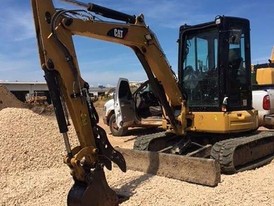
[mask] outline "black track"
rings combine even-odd
[[[237,172],[256,168],[265,164],[271,161],[274,157],[274,133],[270,132],[261,132],[255,134],[238,138],[230,139],[221,141],[214,144],[212,148],[211,154],[211,158],[216,159],[220,164],[222,173],[232,174]]]
[[[159,151],[177,142],[175,134],[171,133],[168,133],[164,131],[165,132],[160,132],[152,134],[144,135],[137,137],[137,138],[134,143],[134,149],[138,150],[155,151]]]

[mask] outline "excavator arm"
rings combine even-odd
[[[75,183],[68,196],[68,205],[86,205],[92,203],[95,205],[116,205],[118,200],[116,194],[109,188],[104,175],[103,167],[111,168],[111,161],[117,164],[123,172],[127,171],[125,161],[122,155],[112,147],[107,138],[105,131],[98,125],[99,117],[90,99],[88,92],[89,88],[88,83],[83,80],[79,68],[73,42],[72,35],[78,35],[121,44],[132,48],[145,69],[150,82],[154,90],[158,95],[172,129],[178,134],[182,134],[185,130],[186,124],[186,110],[180,89],[154,33],[145,24],[143,15],[135,17],[116,11],[93,4],[86,4],[74,1],[70,1],[86,8],[88,10],[57,10],[54,6],[51,0],[32,0],[32,5],[40,58],[42,68],[48,85],[55,111],[60,132],[63,136],[67,153],[65,163],[70,167]],[[68,120],[69,114],[76,132],[79,142],[79,146],[72,148],[67,134],[69,121]],[[112,22],[97,20],[93,14],[98,14],[116,20],[116,22]]]
[[[39,30],[40,40],[39,44],[42,49],[48,51],[46,56],[41,50],[40,53],[42,64],[49,68],[53,63],[54,69],[59,68],[64,68],[66,64],[70,69],[73,74],[70,79],[66,70],[62,69],[66,74],[61,74],[62,78],[69,83],[74,82],[74,87],[82,87],[78,84],[82,81],[78,67],[77,60],[72,39],[73,34],[121,44],[132,48],[143,66],[153,88],[165,110],[165,113],[175,133],[182,134],[186,125],[185,117],[186,111],[183,98],[175,77],[165,56],[157,40],[156,36],[145,23],[143,15],[137,17],[128,15],[93,4],[86,4],[75,1],[70,1],[86,7],[87,10],[112,19],[124,21],[124,23],[116,22],[117,23],[96,20],[91,13],[85,13],[86,17],[80,16],[83,11],[77,10],[72,11],[64,10],[57,11],[49,0],[42,3],[33,1],[36,26]]]

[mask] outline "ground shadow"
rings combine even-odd
[[[159,158],[159,154],[156,152],[152,152],[154,153],[149,153],[148,158],[149,159],[148,162],[149,162],[147,168],[144,168],[144,174],[138,177],[137,177],[123,185],[122,187],[114,189],[120,198],[120,203],[124,202],[130,199],[130,197],[134,195],[136,193],[135,191],[137,187],[146,181],[147,181],[155,175],[156,175],[159,168],[159,163],[160,165]]]

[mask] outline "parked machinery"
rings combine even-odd
[[[217,143],[213,146],[214,156],[218,161],[201,158],[197,159],[181,155],[166,155],[161,153],[130,151],[126,158],[128,165],[132,164],[131,157],[140,155],[138,161],[144,158],[149,159],[152,164],[158,163],[159,171],[164,165],[170,173],[165,173],[166,177],[174,171],[181,171],[178,167],[170,169],[169,164],[176,161],[180,165],[188,165],[186,174],[189,178],[199,172],[206,175],[201,175],[194,182],[202,184],[211,178],[209,174],[218,174],[218,163],[225,171],[232,172],[260,165],[270,158],[273,153],[274,136],[267,134],[254,135],[246,137],[241,132],[250,132],[257,129],[257,114],[250,106],[250,90],[248,76],[248,72],[250,68],[249,25],[248,20],[230,17],[219,17],[213,22],[201,25],[195,29],[181,30],[180,41],[180,63],[185,73],[189,69],[190,77],[199,74],[202,80],[207,80],[202,76],[209,75],[209,69],[215,69],[218,75],[217,80],[213,80],[217,85],[217,92],[205,92],[203,96],[207,104],[216,104],[216,112],[203,111],[202,115],[189,112],[186,102],[185,94],[196,101],[197,95],[203,95],[197,92],[199,82],[193,81],[196,85],[181,88],[167,61],[155,35],[144,22],[144,15],[134,16],[115,11],[95,4],[88,4],[72,0],[65,0],[81,6],[87,10],[73,10],[55,9],[51,0],[32,0],[32,4],[40,59],[55,110],[59,128],[63,136],[67,152],[65,162],[69,167],[75,183],[68,194],[68,205],[118,205],[118,198],[114,191],[108,186],[104,173],[103,166],[111,170],[111,161],[116,163],[122,171],[126,171],[126,163],[121,153],[114,149],[108,141],[106,133],[98,124],[99,117],[90,99],[88,92],[89,85],[81,77],[73,44],[72,35],[79,35],[125,45],[133,50],[142,64],[154,92],[157,96],[164,110],[163,126],[168,132],[159,136],[154,135],[149,138],[139,138],[135,145],[143,146],[147,150],[158,150],[180,154],[185,154],[192,149],[191,145],[195,145],[199,151],[210,148],[201,143],[193,142],[198,139]],[[236,61],[230,63],[230,51],[235,51],[244,60],[244,74],[242,86],[238,86],[233,90],[231,86],[239,83],[238,79],[233,77],[234,70],[240,67]],[[71,148],[67,132],[66,107],[70,115],[79,141],[79,146]],[[213,132],[217,134],[227,134],[224,141],[220,142],[218,137],[210,138]],[[193,131],[202,132],[204,136],[196,138],[189,134]],[[96,19],[97,14],[116,21],[104,21]],[[200,47],[194,46],[203,40],[207,42]],[[206,96],[213,93],[213,98],[207,101]],[[137,163],[135,158],[133,165],[143,165]],[[197,56],[187,58],[192,53]],[[240,53],[236,45],[240,45]],[[232,136],[237,138],[227,140]],[[182,76],[178,77],[184,81]]]

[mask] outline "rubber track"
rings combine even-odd
[[[250,161],[250,165],[247,167],[243,166],[242,168],[238,165],[234,165],[234,159],[235,149],[237,153],[237,148],[246,145],[251,145],[258,142],[263,141],[266,139],[271,139],[273,145],[274,143],[274,133],[270,132],[262,132],[254,135],[237,138],[225,140],[215,143],[212,148],[211,154],[211,158],[212,158],[219,161],[221,168],[222,173],[232,174],[241,171],[248,169],[253,169],[267,163],[267,161],[269,161],[274,158],[274,151],[272,151],[272,157],[271,154],[263,160],[259,162],[254,161],[254,165]],[[241,154],[244,155],[248,155],[246,154]]]
[[[137,137],[134,143],[134,147],[133,148],[137,150],[139,150],[148,151],[149,149],[150,143],[157,139],[165,138],[169,136],[170,136],[170,134],[165,132],[165,131],[157,133],[156,133],[145,135],[144,135]]]

